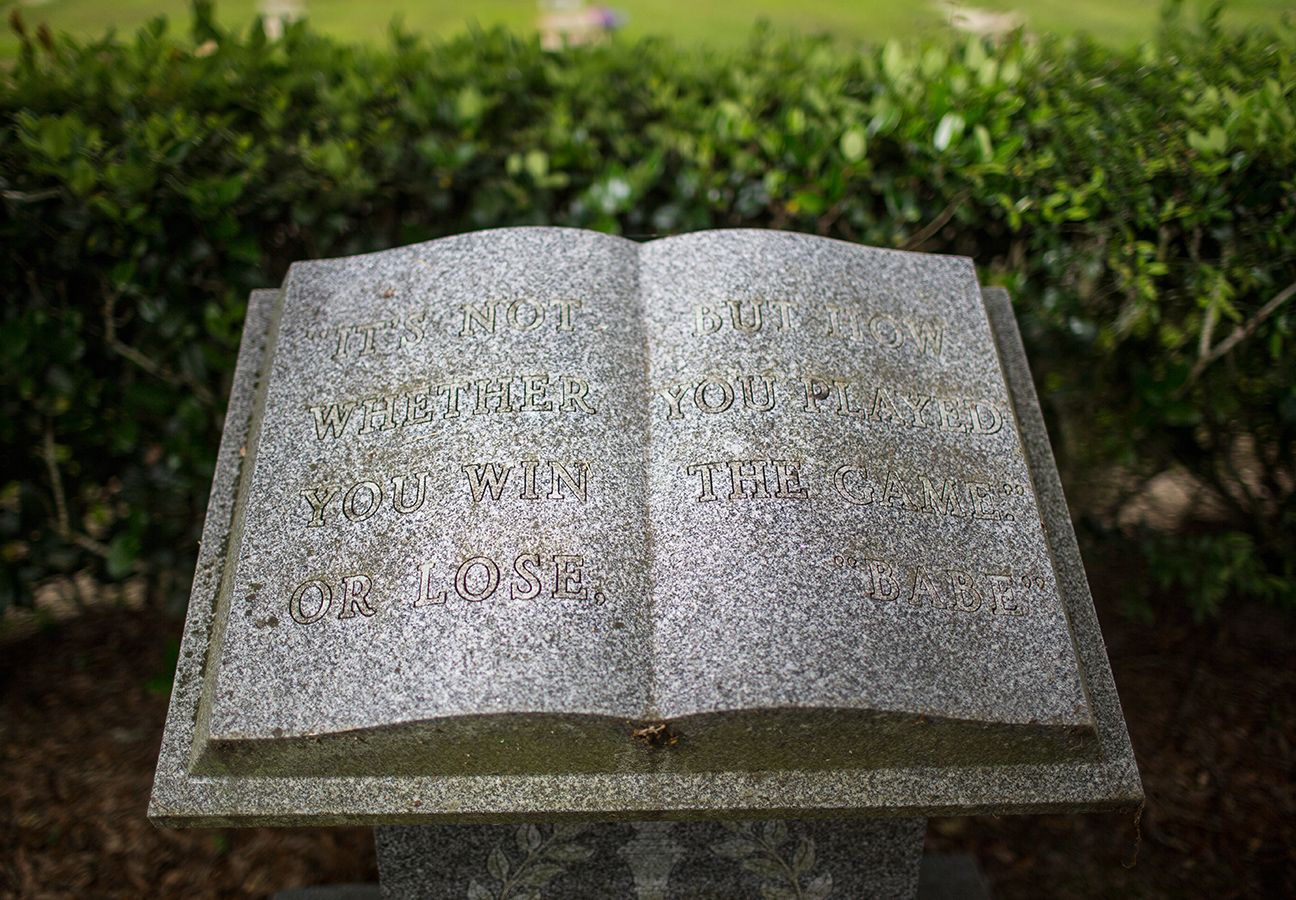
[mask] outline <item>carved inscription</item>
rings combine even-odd
[[[808,471],[803,459],[734,459],[686,464],[683,469],[697,503],[763,500],[811,500],[823,495],[825,487],[852,506],[873,506],[942,517],[999,521],[1014,520],[1016,504],[1026,501],[1027,491],[1023,484],[911,471],[888,465],[844,464],[827,471]]]
[[[449,491],[444,480],[437,481],[429,470],[412,470],[393,475],[360,479],[346,484],[330,482],[317,484],[299,491],[308,515],[307,527],[324,527],[342,520],[355,523],[364,522],[385,508],[402,515],[419,514],[431,498],[448,495]],[[523,501],[588,502],[591,465],[588,461],[523,460],[519,462],[474,461],[460,466],[456,473],[463,486],[461,496],[467,495],[473,504],[516,498]]]
[[[341,577],[336,594],[341,603],[335,604],[335,593],[333,584],[323,579],[310,579],[299,584],[292,592],[289,599],[289,610],[291,618],[299,624],[308,625],[318,622],[331,614],[336,606],[340,607],[337,619],[352,619],[358,614],[365,618],[374,616],[376,612],[369,598],[373,586],[371,576],[364,574],[353,574]]]
[[[723,329],[729,329],[742,334],[755,334],[764,330],[781,331],[791,330],[794,326],[794,314],[798,305],[789,301],[759,300],[748,301],[730,300],[721,304],[696,304],[694,308],[694,333],[699,336],[713,334]]]
[[[701,378],[669,384],[657,390],[657,412],[670,421],[763,412],[788,407],[799,413],[848,417],[882,426],[913,428],[980,435],[998,434],[1008,420],[999,404],[980,399],[937,395],[919,390],[903,390],[894,386],[876,385],[842,376],[813,374],[796,379],[779,379],[769,373],[732,376],[711,375]]]
[[[1026,498],[1025,485],[1013,483],[1001,483],[908,471],[888,465],[857,464],[839,466],[833,474],[833,487],[837,494],[851,504],[861,506],[879,505],[916,513],[932,513],[942,516],[1000,521],[1013,520],[1014,514],[1008,505],[1014,498]]]
[[[941,358],[945,344],[946,326],[942,319],[892,315],[859,307],[828,304],[807,306],[790,301],[770,299],[751,299],[694,304],[692,315],[692,334],[701,337],[727,331],[745,335],[796,330],[805,324],[831,338],[869,344],[885,350],[906,350],[921,356]]]
[[[525,333],[546,329],[561,333],[574,332],[582,300],[572,298],[544,301],[528,298],[505,301],[485,301],[460,305],[461,319],[452,332],[459,337],[493,335],[502,330]],[[423,343],[431,325],[427,309],[416,309],[392,318],[359,322],[344,323],[315,332],[314,336],[330,344],[332,360],[392,355]],[[383,298],[394,296],[396,291],[389,288],[379,292]]]
[[[993,434],[1003,429],[1005,414],[995,403],[967,398],[946,397],[864,384],[842,377],[827,375],[805,377],[802,381],[803,411],[813,413],[830,413],[842,416],[854,416],[870,422],[975,434]]]
[[[909,606],[995,615],[1020,616],[1028,614],[1032,604],[1047,596],[1049,582],[1041,576],[991,567],[977,568],[930,566],[845,552],[832,556],[831,567],[852,575],[863,597],[883,603],[903,602]]]
[[[488,556],[474,555],[446,567],[431,561],[417,561],[412,572],[414,589],[406,604],[413,608],[442,606],[455,600],[475,604],[495,598],[522,601],[545,599],[588,602],[601,606],[609,599],[586,567],[586,556],[573,553],[544,553],[525,551],[515,555],[510,562],[503,564]],[[302,581],[290,591],[287,602],[291,620],[301,625],[314,625],[331,617],[341,620],[370,618],[376,616],[375,596],[378,592],[373,575],[357,573],[343,576],[336,580],[321,576]]]
[[[775,404],[775,379],[768,375],[743,375],[733,379],[711,376],[694,381],[677,383],[661,389],[658,394],[667,401],[667,419],[674,420],[685,418],[684,410],[713,415],[734,410],[737,402],[737,409],[761,412],[772,410]]]
[[[565,298],[546,302],[528,298],[521,298],[509,301],[483,301],[459,306],[462,313],[462,326],[457,333],[461,338],[495,334],[497,329],[518,332],[531,332],[546,328],[558,332],[569,333],[574,331],[577,313],[583,305],[580,299]]]
[[[516,465],[500,463],[471,463],[463,466],[472,502],[477,504],[487,500],[500,501],[508,489],[508,496],[516,495],[521,500],[562,500],[571,499],[584,503],[588,500],[589,473],[590,463],[582,461],[566,463],[554,460],[547,461],[544,470],[546,477],[540,477],[541,462],[529,459]],[[511,477],[513,481],[511,490],[509,484]]]
[[[411,389],[377,393],[366,398],[308,406],[316,437],[321,442],[349,436],[363,436],[387,430],[400,429],[468,416],[527,414],[593,414],[597,413],[590,382],[577,375],[538,373],[534,374],[513,374],[415,385]]]
[[[479,603],[495,598],[522,601],[534,600],[546,596],[551,600],[588,601],[600,606],[608,600],[603,591],[592,585],[584,555],[567,553],[542,554],[538,552],[524,552],[516,555],[509,564],[502,565],[490,557],[478,555],[466,558],[451,569],[444,570],[438,583],[438,565],[433,562],[420,562],[417,566],[418,587],[413,605],[417,608],[444,605],[454,599],[470,603]]]
[[[321,332],[320,336],[333,343],[332,359],[337,360],[377,355],[386,356],[419,344],[424,340],[427,332],[428,313],[424,310],[417,310],[396,318],[358,323],[343,324]]]
[[[704,504],[829,501],[940,518],[991,521],[1012,521],[1029,495],[1024,485],[987,478],[913,470],[874,460],[837,460],[817,466],[800,458],[771,456],[686,462],[680,466],[693,501]],[[654,391],[656,414],[672,422],[701,422],[717,416],[745,417],[785,409],[798,415],[847,418],[870,425],[991,436],[1009,425],[1012,415],[999,403],[808,369],[789,376],[770,371],[710,374],[661,385]],[[418,608],[506,599],[606,602],[580,554],[524,551],[503,560],[476,554],[450,563],[415,561],[412,598],[402,585],[376,585],[374,575],[361,573],[304,579],[288,593],[289,617],[301,626],[333,619],[362,621],[378,614],[380,596]],[[300,490],[302,520],[308,528],[364,523],[381,514],[414,515],[442,500],[474,506],[514,501],[586,504],[590,499],[592,464],[585,460],[485,458],[432,467],[316,483]],[[535,372],[448,376],[307,406],[311,431],[319,443],[348,442],[375,434],[484,416],[597,414],[601,404],[588,378],[576,374]],[[808,330],[830,340],[854,342],[940,360],[950,342],[943,319],[897,315],[853,305],[815,304],[760,298],[694,303],[690,331],[699,338],[725,332],[750,336]],[[1002,615],[1024,615],[1032,592],[1044,589],[1044,580],[992,568],[934,567],[843,552],[833,557],[833,566],[856,579],[860,595],[879,602]],[[453,338],[476,339],[507,333],[572,334],[588,314],[581,299],[542,300],[523,297],[460,303],[444,326]],[[421,308],[389,319],[341,324],[321,332],[334,360],[389,355],[423,344],[435,320]]]
[[[692,464],[685,467],[686,474],[699,477],[700,491],[697,497],[698,502],[712,502],[720,500],[804,500],[810,496],[800,480],[801,461],[780,459],[742,459]]]
[[[941,357],[946,325],[941,320],[894,316],[883,313],[871,313],[857,309],[830,305],[825,307],[828,318],[827,336],[854,341],[866,341],[886,349],[898,349],[909,346],[922,355]]]

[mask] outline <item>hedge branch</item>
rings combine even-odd
[[[948,223],[958,209],[968,198],[970,193],[966,190],[959,192],[941,212],[930,222],[916,233],[901,243],[899,250],[912,250],[926,242]]]
[[[11,202],[22,203],[33,203],[55,198],[60,196],[61,192],[57,187],[40,191],[32,192],[13,190],[0,191],[0,197]]]
[[[1205,355],[1200,357],[1189,374],[1185,387],[1193,383],[1209,365],[1228,353],[1241,342],[1249,337],[1281,306],[1296,294],[1296,282],[1293,282],[1273,297],[1245,324],[1236,328],[1232,333],[1213,348]]]
[[[75,530],[71,527],[65,493],[56,455],[52,424],[46,421],[41,449],[41,455],[48,471],[55,505],[57,529],[61,538],[105,559],[109,556],[109,550],[107,546]]]
[[[119,291],[106,291],[103,313],[105,328],[105,339],[109,348],[119,355],[130,361],[148,373],[165,381],[174,382],[178,381],[188,386],[197,398],[206,405],[214,405],[215,399],[210,389],[195,379],[183,373],[177,372],[158,362],[133,346],[120,340],[116,335],[115,306]]]
[[[57,463],[52,426],[47,421],[45,426],[42,444],[42,458],[46,465],[51,484],[55,505],[56,521],[60,534],[66,537],[70,532],[70,521],[60,472]]]

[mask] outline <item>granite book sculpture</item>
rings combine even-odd
[[[556,815],[619,818],[1080,808],[1126,804],[1140,796],[1138,778],[1010,308],[1002,292],[981,291],[969,259],[873,249],[806,235],[742,230],[705,232],[642,243],[570,229],[518,228],[463,235],[381,253],[293,265],[281,290],[253,295],[150,814],[169,823],[507,821]]]

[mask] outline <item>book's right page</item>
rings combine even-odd
[[[685,722],[684,767],[877,765],[887,761],[958,760],[962,748],[981,760],[991,744],[1026,760],[1082,745],[1093,723],[1013,411],[971,261],[963,258],[888,251],[792,233],[734,229],[653,241],[641,249],[641,280],[650,350],[651,432],[648,487],[653,555],[654,707],[660,717]],[[727,745],[768,741],[778,734],[784,746],[772,754]],[[762,716],[774,726],[760,734]]]

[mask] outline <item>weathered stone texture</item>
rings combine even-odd
[[[752,231],[706,232],[639,245],[591,232],[539,228],[481,232],[367,256],[294,265],[282,292],[256,292],[250,305],[150,814],[167,823],[393,822],[962,812],[1097,807],[1131,803],[1141,791],[1041,417],[1006,294],[980,290],[969,260],[877,250],[803,235]]]

